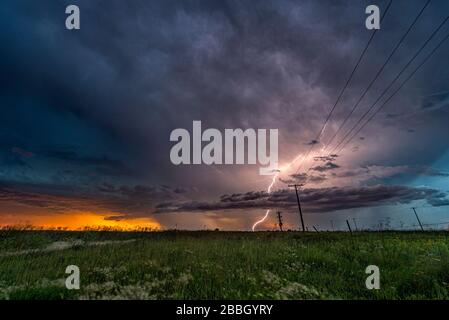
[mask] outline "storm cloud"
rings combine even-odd
[[[322,153],[330,139],[422,6],[420,1],[394,1],[352,81],[319,140],[317,134],[372,32],[365,28],[365,8],[373,1],[295,0],[260,1],[221,0],[99,1],[58,1],[4,0],[0,10],[0,43],[2,50],[0,61],[0,182],[0,216],[10,212],[6,204],[15,203],[43,208],[56,212],[76,208],[88,211],[114,210],[116,219],[166,210],[197,212],[209,207],[234,205],[237,198],[241,207],[269,207],[270,202],[291,207],[290,198],[285,202],[278,200],[290,196],[283,183],[306,184],[305,200],[312,210],[333,210],[330,197],[336,197],[335,211],[345,207],[345,196],[350,208],[420,200],[443,204],[446,200],[436,196],[439,189],[446,192],[448,154],[449,116],[447,85],[449,78],[446,68],[449,46],[443,46],[412,80],[340,155]],[[267,190],[272,177],[259,177],[256,166],[174,166],[170,160],[170,133],[177,128],[190,128],[195,119],[210,128],[252,128],[279,129],[279,159],[281,168],[314,147],[308,159],[292,165],[289,171],[281,171],[273,186],[273,194],[246,190]],[[341,133],[346,133],[409,57],[448,13],[448,1],[432,1],[417,25],[401,46]],[[75,3],[81,8],[81,30],[65,30],[65,6]],[[380,197],[387,184],[394,185],[393,196]],[[321,203],[311,195],[320,194],[327,200]],[[380,0],[376,2],[383,11],[388,1]],[[447,30],[447,25],[434,40],[438,41]],[[349,201],[351,192],[356,195],[356,201]],[[223,194],[241,195],[224,197],[215,202]]]
[[[301,201],[306,211],[314,213],[336,211],[357,208],[397,204],[407,204],[413,201],[422,200],[426,201],[428,204],[437,206],[448,201],[446,194],[434,189],[426,188],[413,188],[401,186],[394,186],[379,185],[374,186],[355,188],[330,188],[308,189],[301,190]],[[163,203],[156,207],[155,213],[180,212],[193,212],[197,211],[206,212],[228,210],[240,210],[257,208],[262,209],[283,209],[294,210],[298,204],[294,190],[282,189],[272,193],[262,192],[250,192],[239,194],[225,195],[221,197],[219,201],[213,202]]]

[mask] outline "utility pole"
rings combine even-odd
[[[331,224],[332,231],[334,232],[335,231],[334,226],[333,220],[330,220]]]
[[[346,220],[348,228],[352,236],[352,229],[351,228],[348,220]]]
[[[319,232],[315,226],[313,226],[314,229],[318,234]]]
[[[411,209],[413,210],[417,220],[420,226],[422,232],[423,231],[424,231],[422,224],[420,220],[416,211],[416,208],[414,207]]]
[[[290,187],[294,187],[295,189],[297,201],[299,211],[300,219],[303,233],[304,232],[306,231],[306,230],[304,226],[304,223],[302,211],[300,203],[299,195],[298,191],[298,187],[300,187],[303,185],[292,184],[294,185],[287,185]]]
[[[280,211],[277,212],[277,213],[279,224],[280,231],[282,232],[283,230],[282,216]]]

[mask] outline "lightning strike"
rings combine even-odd
[[[273,177],[270,184],[267,189],[267,193],[271,193],[271,189],[272,189],[276,182],[277,178],[282,171],[287,170],[303,155],[301,154],[300,154],[296,157],[289,163],[285,166],[280,168],[279,169]],[[252,227],[252,231],[255,231],[256,226],[261,223],[265,221],[269,215],[269,214],[271,210],[269,209],[268,208],[264,216],[260,220],[256,221]]]

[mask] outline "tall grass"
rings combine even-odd
[[[449,241],[446,232],[376,232],[354,233],[353,237],[346,233],[310,233],[302,234],[294,232],[192,232],[182,231],[160,232],[107,232],[27,231],[5,230],[0,232],[0,298],[7,299],[419,299],[449,299]],[[64,284],[66,265],[78,265],[81,272],[81,290],[66,290]],[[379,266],[381,274],[381,290],[368,290],[365,286],[365,268],[372,264]]]

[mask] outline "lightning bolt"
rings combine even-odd
[[[283,167],[279,169],[273,177],[271,182],[269,186],[268,185],[267,193],[271,193],[271,190],[276,182],[276,180],[281,172],[287,170],[302,157],[301,162],[301,166],[303,162],[308,160],[308,153],[304,154],[304,155],[300,153],[289,163]],[[260,220],[256,221],[252,227],[252,231],[254,231],[258,224],[264,222],[267,218],[271,210],[267,209],[264,216]],[[326,122],[319,134],[317,140],[321,140],[321,138],[326,130],[327,126]],[[321,147],[321,152],[324,152],[327,147],[324,143],[322,149]]]
[[[265,221],[267,218],[271,210],[269,209],[268,208],[263,218],[254,223],[254,225],[252,227],[252,231],[255,231],[256,226],[261,223]]]
[[[289,169],[302,155],[303,154],[300,154],[296,157],[289,163],[285,166],[280,168],[273,177],[270,184],[267,189],[267,194],[271,193],[271,190],[275,184],[278,177],[281,172]],[[259,224],[265,221],[269,215],[269,214],[271,210],[269,209],[267,209],[264,216],[260,220],[256,221],[252,227],[252,231],[255,231],[255,229],[257,226]]]

